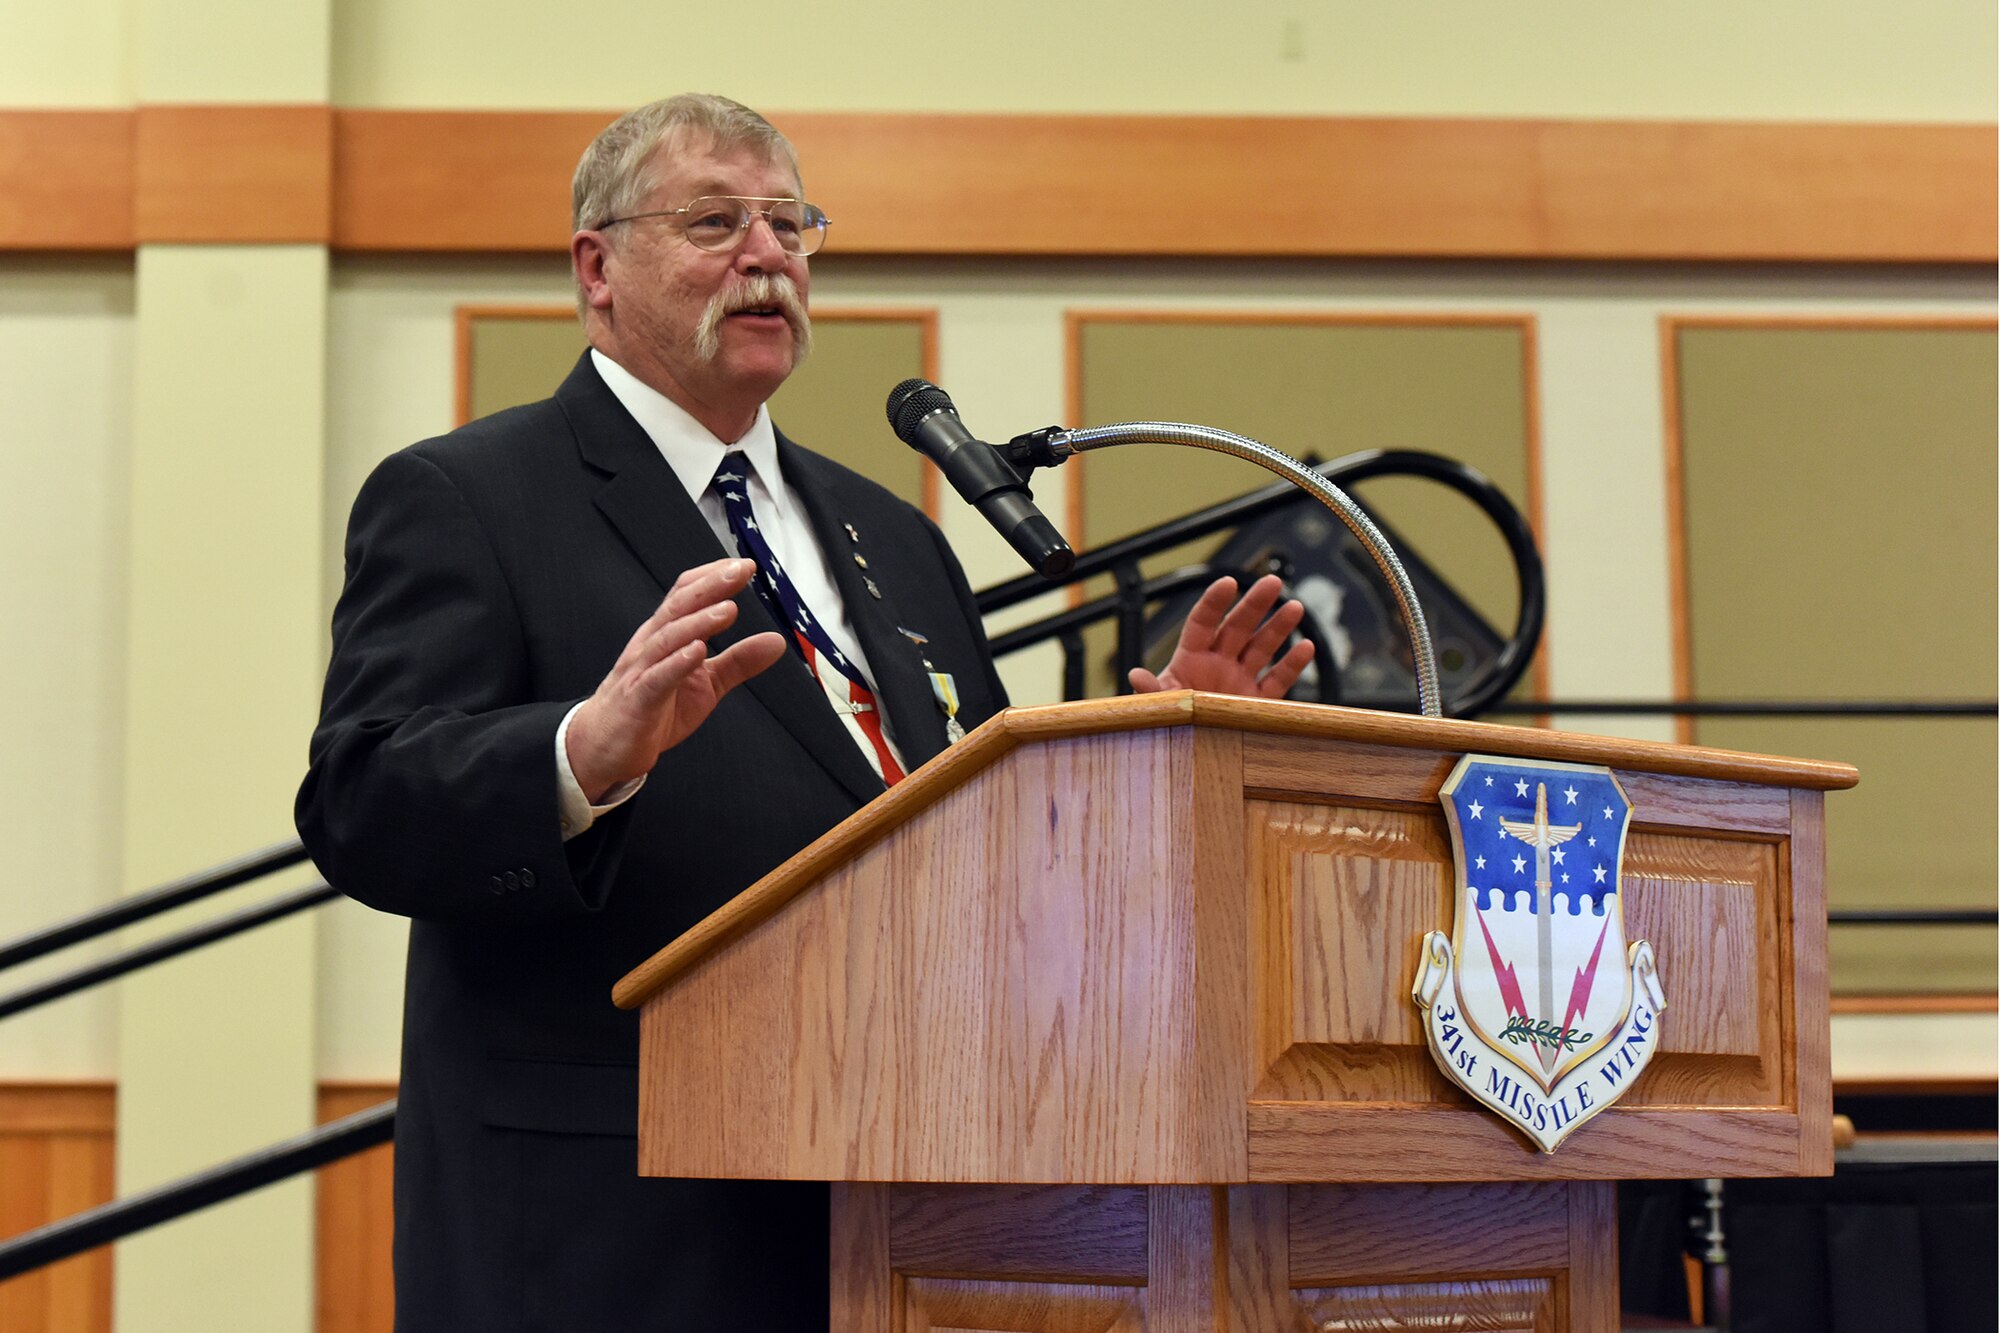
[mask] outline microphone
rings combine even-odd
[[[948,394],[922,378],[909,378],[896,385],[887,398],[887,415],[893,431],[903,442],[932,459],[963,498],[972,503],[1036,572],[1049,579],[1061,578],[1074,566],[1075,554],[1051,522],[1035,507],[1027,482],[996,447],[974,437],[962,423]]]

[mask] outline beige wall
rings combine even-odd
[[[1228,10],[1192,3],[1088,6],[1036,0],[1001,8],[891,0],[858,8],[789,0],[761,9],[753,43],[735,23],[693,21],[673,5],[597,6],[586,25],[575,10],[534,0],[340,0],[331,11],[331,95],[341,105],[435,107],[603,107],[634,103],[682,86],[712,87],[775,109],[1140,111],[1670,118],[1990,121],[1996,97],[1994,7],[1957,0],[1928,0],[1892,11],[1863,0],[1777,0],[1756,6],[1723,0],[1645,6],[1562,0],[1521,7],[1457,0],[1424,5],[1253,3]],[[113,0],[0,6],[0,99],[11,105],[102,106],[134,100],[132,6]],[[270,66],[263,30],[271,7],[242,0],[242,22],[187,26],[190,64],[266,70],[272,94],[239,75],[228,98],[194,87],[195,100],[298,99],[292,75]]]
[[[10,887],[0,894],[0,940],[108,901],[117,894],[121,844],[129,440],[131,430],[133,278],[130,260],[81,261],[0,259],[0,628],[0,697],[12,701],[6,720],[9,742],[0,747],[0,829],[7,843]],[[112,998],[97,991],[9,1020],[0,1038],[0,1078],[100,1078],[114,1073]],[[79,960],[66,957],[4,977],[4,990],[73,966]]]
[[[614,15],[594,10],[588,32],[573,11],[536,0],[347,0],[336,11],[334,97],[343,104],[381,106],[618,106],[683,86],[716,87],[757,105],[785,109],[1212,112],[1870,120],[1989,120],[1994,107],[1993,7],[1943,0],[1892,13],[1862,0],[1694,0],[1666,6],[1559,0],[1512,6],[1465,0],[1410,5],[1257,0],[1225,9],[1211,4],[1091,5],[1035,0],[999,7],[898,0],[844,8],[814,0],[783,0],[759,10],[754,42],[733,22],[696,22],[676,6],[633,5]]]
[[[81,107],[122,105],[133,101],[131,6],[126,0],[80,0],[62,4],[11,3],[0,7],[0,102],[10,106]]]

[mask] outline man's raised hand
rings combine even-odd
[[[1128,677],[1135,691],[1142,693],[1186,688],[1251,697],[1284,698],[1314,655],[1311,642],[1302,640],[1273,665],[1274,656],[1302,621],[1305,608],[1296,600],[1288,601],[1271,613],[1283,588],[1277,576],[1265,575],[1232,607],[1238,584],[1227,576],[1210,585],[1190,612],[1167,670],[1158,676],[1143,668],[1132,668]]]
[[[593,803],[615,786],[650,773],[660,754],[681,742],[706,720],[726,692],[779,661],[787,647],[780,633],[753,634],[710,658],[706,640],[731,625],[738,614],[733,598],[748,585],[757,567],[749,559],[723,559],[684,571],[654,613],[639,626],[591,697],[574,712],[565,738],[568,761],[580,788]]]

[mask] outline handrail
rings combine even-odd
[[[1493,521],[1505,541],[1515,567],[1518,601],[1515,627],[1486,673],[1445,705],[1451,716],[1476,716],[1506,694],[1526,671],[1542,632],[1547,598],[1540,554],[1527,521],[1492,480],[1462,462],[1415,450],[1368,450],[1315,466],[1320,475],[1345,485],[1383,476],[1408,475],[1434,480],[1466,496]],[[1138,663],[1134,627],[1139,619],[1137,561],[1187,542],[1236,527],[1306,497],[1298,488],[1282,482],[1217,504],[1078,555],[1070,574],[1053,581],[1031,574],[978,591],[974,598],[982,615],[1004,609],[1062,587],[1107,574],[1120,576],[1116,607],[1092,619],[1118,617],[1120,669]],[[1076,632],[1075,616],[1069,612],[1009,632],[1009,650]],[[1065,658],[1071,657],[1070,642],[1065,641]]]
[[[156,963],[320,904],[340,895],[322,880],[271,898],[259,904],[147,943],[0,997],[0,1020],[7,1017]]]
[[[2000,700],[1547,700],[1509,700],[1486,710],[1497,715],[1570,714],[1697,717],[1865,717],[2000,716]]]
[[[165,1185],[92,1208],[0,1242],[0,1282],[94,1248],[386,1142],[392,1138],[397,1102],[391,1100]]]
[[[1830,925],[1925,926],[1930,925],[2000,925],[2000,909],[1926,908],[1854,908],[1850,909],[1829,909],[1827,916]]]
[[[1122,578],[1119,590],[990,638],[989,651],[995,659],[1053,638],[1062,640],[1065,655],[1064,700],[1072,701],[1083,697],[1080,631],[1087,626],[1112,617],[1131,618],[1144,604],[1207,584],[1224,572],[1213,566],[1187,566],[1131,584]],[[1316,661],[1331,661],[1329,642],[1317,618],[1306,610],[1296,632],[1313,645]],[[1339,703],[1339,676],[1335,671],[1322,671],[1318,676],[1319,703]],[[1139,631],[1121,624],[1122,638],[1130,638]]]
[[[302,843],[293,838],[139,893],[129,895],[107,905],[0,946],[0,971],[87,940],[307,860]]]

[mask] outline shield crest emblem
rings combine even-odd
[[[1664,999],[1651,946],[1626,939],[1620,876],[1632,805],[1613,773],[1602,767],[1470,755],[1461,760],[1440,791],[1454,848],[1456,904],[1453,932],[1427,934],[1412,998],[1424,1011],[1432,1054],[1449,1077],[1548,1151],[1624,1092],[1656,1050]]]

